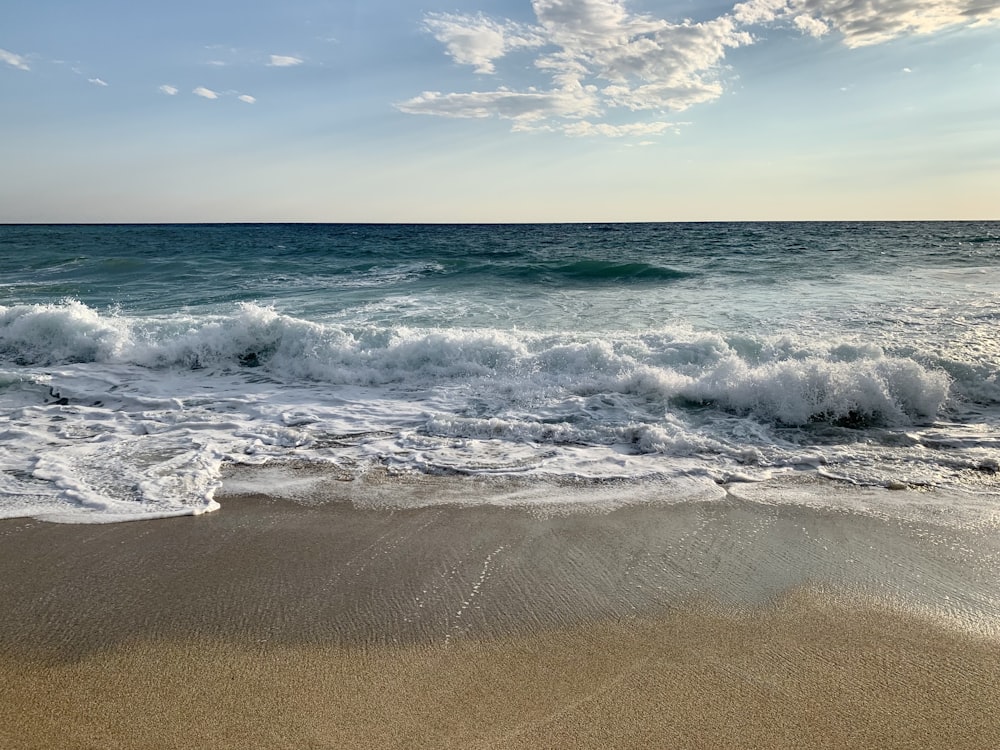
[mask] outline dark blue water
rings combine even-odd
[[[536,289],[618,285],[665,285],[684,280],[709,283],[778,284],[788,280],[821,279],[852,273],[896,274],[920,267],[961,268],[994,263],[1000,250],[1000,224],[945,222],[941,223],[751,223],[488,225],[336,225],[290,224],[230,225],[0,226],[0,303],[44,303],[70,296],[96,308],[119,303],[138,313],[248,301],[325,297],[331,311],[368,296],[453,287],[512,291],[527,285]]]

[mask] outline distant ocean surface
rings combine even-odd
[[[713,496],[722,487],[769,487],[800,476],[839,486],[940,489],[948,504],[925,512],[961,515],[972,524],[1000,513],[1000,222],[941,223],[738,223],[446,226],[360,225],[214,225],[0,226],[0,517],[29,516],[61,522],[108,522],[214,510],[224,468],[232,464],[320,464],[348,485],[371,476],[495,477],[523,487],[626,487],[681,499]],[[546,492],[521,492],[519,503],[545,502]],[[471,488],[462,502],[485,501]]]

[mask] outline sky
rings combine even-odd
[[[527,0],[330,0],[211,0],[141,3],[130,0],[37,0],[0,4],[0,222],[175,222],[232,221],[441,222],[1000,219],[1000,0]]]

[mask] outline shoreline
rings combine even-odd
[[[543,517],[513,508],[358,509],[343,501],[313,507],[262,496],[230,496],[219,512],[202,516],[101,526],[67,526],[22,519],[0,521],[0,745],[10,748],[297,747],[988,747],[1000,744],[1000,642],[994,568],[999,546],[988,535],[788,506],[696,502]]]

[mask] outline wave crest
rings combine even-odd
[[[928,370],[912,360],[880,356],[848,362],[811,357],[801,360],[786,360],[753,366],[735,357],[729,357],[712,370],[680,390],[680,396],[742,414],[754,414],[782,424],[801,425],[813,422],[832,422],[847,426],[868,426],[874,424],[899,424],[932,417],[939,411],[948,394],[950,381],[943,372]]]
[[[150,367],[231,371],[258,368],[272,378],[367,386],[392,384],[420,389],[446,380],[491,395],[504,392],[503,402],[545,400],[554,389],[584,397],[596,394],[622,394],[632,399],[623,411],[683,408],[711,408],[785,425],[803,425],[818,421],[853,426],[903,423],[933,417],[947,400],[951,381],[944,371],[927,367],[910,358],[886,355],[879,347],[834,342],[791,345],[786,341],[749,344],[745,338],[731,343],[721,336],[681,329],[637,336],[597,337],[489,330],[383,328],[372,326],[352,328],[298,319],[255,304],[244,303],[231,315],[131,319],[114,313],[103,315],[75,301],[60,304],[0,308],[0,351],[9,362],[26,365],[92,362]]]
[[[545,273],[557,276],[564,280],[594,283],[652,283],[673,281],[689,277],[690,273],[643,262],[624,263],[612,261],[586,259],[545,269]]]

